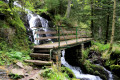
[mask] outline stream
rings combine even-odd
[[[88,74],[84,74],[81,69],[80,67],[79,67],[72,66],[69,64],[68,63],[65,59],[65,50],[62,50],[61,64],[62,64],[66,67],[67,67],[72,70],[75,75],[77,79],[86,80],[103,80],[98,76]],[[109,79],[107,80],[113,80],[113,76],[112,73],[103,67],[105,71],[109,74]],[[101,65],[97,64],[95,64],[99,66]]]

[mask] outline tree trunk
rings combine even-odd
[[[109,7],[108,7],[107,20],[106,33],[105,44],[107,44],[108,40],[109,27],[109,22],[110,24],[109,19],[110,21],[109,11]]]
[[[99,30],[99,39],[101,39],[102,35],[102,27],[100,25]]]
[[[92,37],[94,37],[94,22],[92,18],[91,20],[91,25]],[[91,16],[93,19],[93,0],[91,0]]]
[[[112,51],[114,39],[114,34],[115,28],[115,24],[116,12],[116,0],[114,0],[113,12],[113,16],[112,27],[112,31],[110,44],[110,48],[108,49],[108,53],[111,53]]]
[[[65,17],[69,18],[71,9],[71,5],[70,7],[71,3],[71,0],[68,0],[68,4],[66,12]]]

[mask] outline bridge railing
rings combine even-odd
[[[65,41],[67,46],[67,41],[72,39],[76,40],[76,44],[78,41],[78,39],[83,38],[90,38],[91,36],[91,31],[90,30],[86,28],[72,27],[68,28],[70,27],[61,26],[57,26],[59,27],[51,28],[49,29],[51,30],[47,29],[43,31],[39,29],[38,28],[35,32],[35,35],[37,35],[37,38],[34,39],[38,41],[45,40],[51,40],[57,42],[58,42],[58,46],[60,47],[60,43],[61,41]]]

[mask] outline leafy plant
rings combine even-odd
[[[85,49],[87,50],[82,50],[82,59],[83,61],[88,58],[88,56],[90,49]]]
[[[59,72],[56,67],[52,67],[52,69],[50,69],[46,68],[42,74],[41,72],[41,76],[43,76],[43,77],[48,79],[46,80],[63,80],[68,79],[69,80],[69,76],[65,73]]]
[[[41,74],[43,77],[50,78],[53,73],[54,75],[54,72],[50,69],[46,69],[45,68],[44,73]]]
[[[9,75],[11,79],[19,79],[23,77],[18,75],[19,74],[14,74],[10,73]]]
[[[97,42],[92,42],[93,47],[92,45],[91,49],[93,50],[101,52],[105,51],[109,49],[110,44],[104,44]]]
[[[24,53],[17,51],[12,50],[14,49],[9,49],[9,51],[5,52],[7,51],[0,51],[0,65],[4,65],[5,64],[10,65],[12,63],[16,63],[18,61],[22,61],[27,59],[31,59],[30,58],[29,54],[22,54]]]

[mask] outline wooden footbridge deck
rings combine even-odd
[[[77,40],[77,41],[76,43],[76,39],[71,40],[67,40],[67,44],[66,45],[66,41],[62,41],[61,40],[60,45],[59,47],[59,42],[52,43],[39,45],[34,46],[34,48],[47,49],[52,49],[65,48],[72,47],[76,45],[81,45],[79,44],[84,43],[92,40],[92,38],[81,38]]]
[[[44,32],[43,31],[35,30],[36,31],[34,35],[35,35],[39,36],[35,39],[37,43],[38,42],[39,42],[43,40],[47,40],[50,39],[48,40],[52,39],[50,40],[56,39],[56,42],[43,44],[39,45],[35,45],[34,48],[33,54],[32,52],[30,55],[32,58],[32,60],[24,60],[27,62],[33,63],[37,65],[50,65],[54,62],[52,61],[57,62],[55,63],[59,66],[61,65],[60,60],[61,62],[61,50],[73,47],[79,45],[83,44],[84,43],[88,42],[92,40],[91,35],[91,31],[84,28],[83,30],[83,28],[79,28],[79,29],[76,27],[72,28],[72,30],[71,31],[66,29],[67,28],[59,27],[58,26],[57,30]],[[43,34],[46,35],[45,37],[42,36]],[[48,35],[49,35],[52,34],[52,36],[47,36]],[[38,37],[41,36],[43,37]]]

